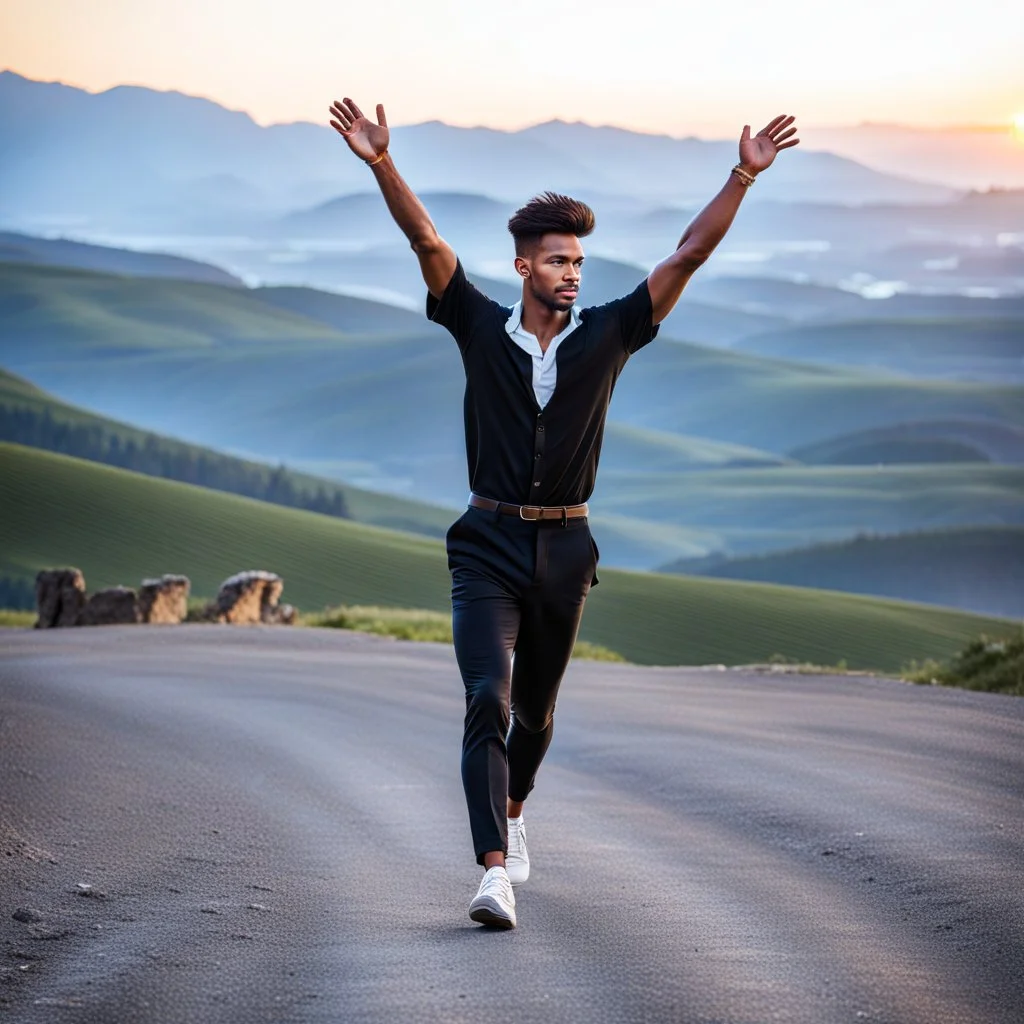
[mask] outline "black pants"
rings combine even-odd
[[[597,553],[586,518],[532,522],[513,516],[470,508],[447,532],[447,549],[452,582],[454,648],[465,687],[466,711],[462,756],[462,773],[477,861],[482,864],[484,852],[507,850],[506,798],[523,801],[534,786],[536,773],[551,741],[557,691],[574,647],[585,600],[591,586],[596,583]]]

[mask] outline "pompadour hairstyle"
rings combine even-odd
[[[516,255],[522,256],[539,241],[542,236],[548,233],[571,234],[577,237],[585,237],[593,231],[595,226],[595,214],[587,204],[564,195],[546,191],[533,199],[513,214],[508,223],[508,228],[515,241]]]

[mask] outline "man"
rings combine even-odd
[[[508,223],[515,242],[515,269],[523,281],[522,299],[511,309],[489,300],[469,282],[454,251],[439,235],[424,207],[401,177],[388,151],[389,133],[382,104],[375,124],[347,97],[331,105],[331,123],[355,154],[370,166],[391,213],[417,255],[428,291],[427,316],[450,330],[459,346],[466,372],[465,423],[470,487],[469,508],[449,529],[446,540],[451,575],[455,653],[467,693],[462,772],[476,857],[486,872],[469,909],[472,920],[508,929],[516,924],[514,885],[525,882],[530,872],[522,810],[551,739],[556,695],[574,645],[585,600],[596,579],[598,553],[587,524],[587,501],[593,491],[607,410],[616,379],[629,357],[652,340],[694,271],[705,262],[727,231],[747,189],[781,150],[798,144],[793,116],[778,116],[753,137],[745,125],[739,143],[739,160],[719,193],[685,230],[677,247],[629,296],[601,306],[576,310],[584,254],[579,239],[594,230],[591,208],[567,197],[545,192],[518,211]]]

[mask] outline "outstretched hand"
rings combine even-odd
[[[793,116],[779,115],[754,136],[751,137],[749,124],[744,126],[739,145],[740,163],[754,175],[770,166],[778,152],[798,144],[799,138],[791,138],[797,131],[796,127],[791,127],[795,119]]]
[[[352,151],[364,161],[373,161],[387,150],[389,142],[389,134],[383,104],[376,104],[377,124],[365,117],[352,99],[346,97],[341,101],[335,101],[330,108],[331,117],[330,124],[345,140]]]

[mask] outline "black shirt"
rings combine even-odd
[[[532,358],[509,337],[504,327],[512,310],[490,299],[469,282],[460,261],[441,299],[427,295],[427,317],[447,328],[459,345],[466,373],[464,416],[470,488],[477,494],[511,504],[562,506],[586,502],[593,492],[608,407],[617,379],[629,356],[651,341],[659,329],[652,325],[652,306],[646,279],[629,296],[580,311],[580,325],[560,342],[556,352],[556,384],[554,393],[542,410],[532,388]]]

